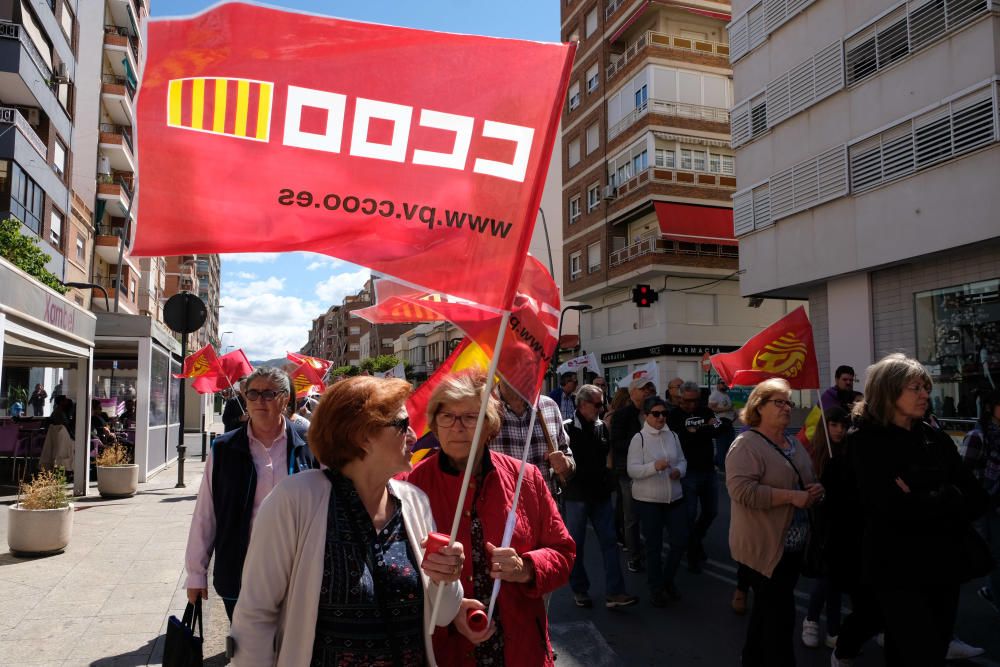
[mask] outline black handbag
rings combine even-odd
[[[200,667],[203,663],[203,632],[201,599],[199,597],[194,604],[188,603],[185,609],[182,620],[173,615],[169,619],[166,634],[163,658],[163,667]],[[195,624],[197,624],[197,635],[195,635]]]

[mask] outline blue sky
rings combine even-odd
[[[224,344],[242,347],[251,359],[262,360],[284,356],[287,350],[296,351],[306,342],[312,319],[362,286],[369,274],[367,270],[336,259],[308,253],[254,253],[222,256],[222,303],[220,330],[234,332],[224,336]],[[362,1],[278,0],[260,4],[363,21],[441,31],[557,42],[560,30],[560,0],[507,0],[500,2],[485,0],[368,0]],[[208,0],[152,0],[152,17],[189,15],[218,3]]]

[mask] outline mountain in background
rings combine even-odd
[[[253,360],[250,361],[251,365],[255,368],[263,366],[269,366],[279,368],[283,368],[286,364],[290,363],[286,357],[281,357],[263,361]]]

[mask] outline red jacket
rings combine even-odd
[[[536,573],[533,584],[502,583],[496,604],[504,632],[505,664],[515,666],[553,665],[545,608],[542,596],[566,584],[575,558],[575,543],[569,534],[540,472],[536,466],[528,464],[522,486],[515,529],[511,545],[521,557],[532,561]],[[507,515],[512,505],[520,461],[509,456],[487,451],[491,463],[484,462],[487,471],[480,490],[476,494],[475,479],[471,481],[456,539],[463,544],[466,556],[461,579],[465,597],[473,598],[470,511],[474,498],[486,540],[497,546],[501,545]],[[417,465],[407,480],[427,493],[437,529],[442,532],[450,530],[463,476],[443,471],[439,454],[432,454]],[[436,662],[442,665],[475,665],[473,645],[450,626],[437,629],[433,637]]]

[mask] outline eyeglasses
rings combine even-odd
[[[604,406],[603,402],[599,401],[593,401],[595,402],[591,402],[591,405],[598,408],[603,408]]]
[[[283,390],[280,391],[270,390],[261,391],[254,389],[246,391],[245,396],[248,401],[256,402],[257,400],[262,398],[265,401],[269,402],[275,400],[278,396],[287,393]]]
[[[651,416],[657,419],[665,419],[668,412],[661,410],[654,410],[647,413]]]
[[[918,383],[912,383],[914,384],[906,385],[905,389],[918,395],[921,391],[931,392],[932,387],[930,384]]]
[[[439,412],[436,416],[436,421],[439,426],[446,428],[450,428],[454,426],[456,421],[460,421],[463,426],[468,429],[475,428],[478,418],[478,414],[473,413],[469,413],[461,415],[445,412]]]
[[[796,407],[794,401],[782,399],[769,399],[763,402],[769,402],[773,404],[780,409],[787,407],[792,408]]]
[[[410,419],[408,415],[407,417],[397,418],[392,420],[386,424],[386,426],[395,428],[397,430],[401,433],[405,433],[409,430],[410,424]]]

